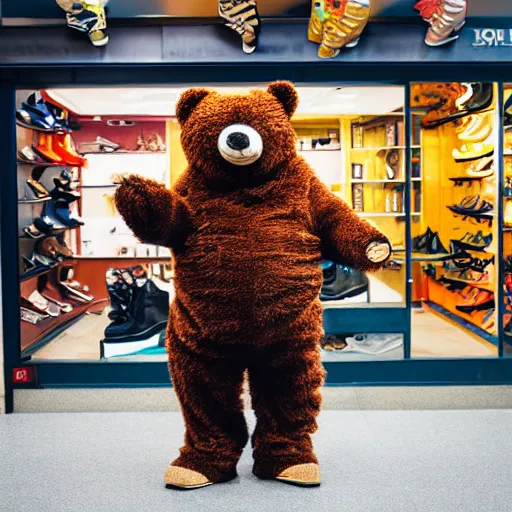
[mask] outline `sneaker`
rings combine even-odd
[[[105,152],[113,152],[118,150],[122,148],[121,147],[120,145],[103,137],[97,136],[96,141],[96,142],[99,146],[100,151]]]
[[[343,350],[347,352],[357,352],[370,355],[379,355],[402,346],[403,342],[402,335],[398,334],[356,334],[352,337],[347,337],[345,340],[348,346]]]
[[[106,18],[104,7],[100,2],[94,4],[83,1],[75,2],[73,12],[66,12],[66,18],[68,27],[72,28],[79,31],[88,33],[90,40],[94,46],[98,47],[105,46],[108,42],[109,38],[106,32],[107,27]],[[77,9],[80,4],[82,6],[82,10]]]
[[[254,52],[257,46],[259,36],[261,29],[261,20],[258,13],[256,0],[218,0],[218,14],[228,22],[226,26],[238,33],[242,39],[242,47],[244,52],[249,54]]]
[[[438,12],[434,12],[428,21],[431,26],[427,32],[425,39],[425,43],[429,46],[441,46],[455,40],[459,37],[458,32],[464,27],[467,10],[467,4],[466,0],[442,0],[441,4],[441,8]]]
[[[352,48],[358,44],[360,36],[367,24],[370,16],[370,0],[340,0],[333,2],[334,6],[338,3],[338,8],[335,8],[329,15],[324,24],[322,42],[317,55],[321,58],[332,58],[337,56],[343,47]]]

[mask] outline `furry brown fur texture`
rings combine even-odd
[[[323,257],[364,270],[375,270],[383,265],[370,262],[365,251],[371,241],[388,242],[382,234],[360,218],[322,184],[302,158],[296,154],[294,135],[290,119],[297,105],[297,93],[291,84],[277,81],[266,91],[256,91],[246,95],[222,95],[201,89],[191,89],[183,94],[176,109],[182,128],[182,144],[190,165],[172,191],[153,181],[134,176],[125,179],[116,194],[116,205],[131,229],[142,241],[171,247],[174,256],[176,297],[171,307],[167,337],[170,371],[186,423],[185,446],[173,464],[199,472],[215,483],[236,477],[236,465],[248,437],[240,395],[244,373],[248,372],[253,406],[258,424],[252,437],[255,475],[270,479],[292,465],[316,462],[310,436],[317,428],[316,420],[321,404],[320,388],[325,378],[318,347],[322,332],[322,308],[318,297],[323,277],[318,264]],[[221,130],[233,124],[249,125],[260,134],[264,145],[261,157],[251,165],[239,166],[226,162],[217,146]]]

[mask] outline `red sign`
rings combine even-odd
[[[22,367],[18,368],[13,368],[13,383],[16,384],[28,383],[32,383],[34,379],[34,373],[33,368],[29,367]]]

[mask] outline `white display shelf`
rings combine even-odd
[[[380,147],[369,147],[353,148],[355,147],[350,148],[350,150],[355,151],[373,151],[394,150],[398,150],[407,149],[407,146],[384,146]],[[421,149],[421,145],[411,145],[410,148],[413,149]]]

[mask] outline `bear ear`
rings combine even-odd
[[[196,107],[204,98],[211,93],[207,89],[199,88],[191,88],[182,93],[177,103],[176,108],[176,115],[178,120],[181,126],[189,118],[192,112]]]
[[[282,105],[289,117],[291,117],[297,108],[299,99],[298,94],[294,86],[290,82],[284,81],[278,81],[270,84],[268,88],[268,92],[274,96]]]

